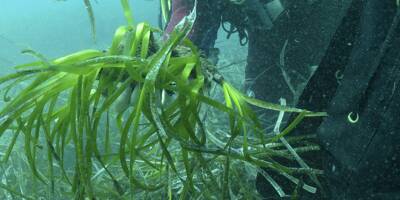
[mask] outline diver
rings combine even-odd
[[[400,99],[400,63],[399,59],[400,33],[398,5],[395,0],[351,0],[337,1],[344,5],[334,10],[327,1],[233,0],[200,0],[197,6],[198,17],[193,30],[189,37],[203,52],[206,56],[211,56],[220,24],[229,35],[237,31],[242,45],[248,44],[248,52],[246,72],[246,86],[250,94],[257,98],[269,101],[276,101],[281,97],[288,97],[289,89],[284,83],[284,77],[279,69],[276,58],[282,56],[281,50],[288,40],[294,41],[291,51],[297,56],[293,62],[310,62],[309,58],[319,66],[308,82],[297,103],[293,101],[299,107],[316,111],[327,111],[329,116],[324,119],[308,119],[296,128],[296,134],[316,133],[323,150],[316,155],[316,161],[325,172],[323,186],[325,190],[316,195],[300,195],[302,199],[400,199],[400,122],[400,104],[396,99]],[[194,5],[192,0],[173,0],[171,20],[167,26],[166,32],[170,31],[183,16],[187,15]],[[280,199],[274,194],[274,190],[262,176],[257,176],[257,189],[264,197]],[[316,12],[321,12],[321,17],[329,12],[336,17],[313,19],[309,17]],[[327,42],[326,48],[312,48],[321,47]],[[232,27],[224,27],[228,22]]]

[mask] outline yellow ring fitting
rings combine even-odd
[[[342,71],[341,70],[337,70],[335,73],[335,78],[339,80],[342,80],[344,78],[344,74],[340,72]]]
[[[347,117],[348,121],[353,124],[357,123],[359,120],[359,114],[357,113],[350,112]],[[355,114],[355,119],[353,115]]]

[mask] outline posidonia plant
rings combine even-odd
[[[117,28],[110,48],[106,51],[88,49],[52,60],[32,50],[22,51],[37,57],[39,61],[16,66],[17,72],[0,78],[6,103],[1,109],[0,138],[11,137],[10,141],[1,157],[1,165],[7,165],[18,138],[23,140],[23,152],[34,178],[33,182],[40,182],[47,190],[46,194],[20,191],[14,186],[0,183],[0,187],[15,197],[30,199],[46,198],[51,199],[131,199],[148,199],[164,197],[171,199],[201,199],[254,198],[254,190],[241,180],[245,165],[255,170],[266,168],[265,175],[281,196],[283,188],[266,171],[272,170],[281,174],[296,184],[300,184],[299,176],[307,175],[318,185],[317,175],[322,171],[308,167],[296,152],[317,150],[317,146],[303,142],[308,137],[296,137],[284,139],[305,117],[317,117],[325,114],[268,103],[246,96],[222,78],[213,66],[201,57],[197,49],[186,37],[192,27],[196,17],[196,9],[178,24],[167,40],[158,45],[154,36],[160,31],[145,23],[134,25],[129,7],[126,1],[123,5],[128,25]],[[265,134],[251,106],[274,110],[281,113],[298,113],[297,117],[280,132],[278,126],[273,134]],[[229,131],[226,135],[219,135],[209,131],[204,122],[205,109],[209,109],[228,119]],[[118,98],[131,89],[137,95],[132,95],[133,107],[117,113],[112,109]],[[225,102],[220,102],[207,96],[206,91],[211,82],[220,86]],[[277,157],[298,161],[299,167],[285,166],[276,161]],[[316,192],[316,187],[304,184],[302,188],[311,193]],[[177,97],[166,103],[165,94],[173,94]],[[21,82],[29,83],[22,89],[14,89]],[[287,141],[297,145],[294,149]]]

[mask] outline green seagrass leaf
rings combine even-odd
[[[123,10],[125,18],[127,21],[128,25],[133,25],[133,21],[134,23],[132,12],[130,8],[128,0],[121,0],[121,3]]]

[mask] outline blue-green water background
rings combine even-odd
[[[119,0],[103,0],[91,1],[95,15],[96,25],[96,42],[92,39],[89,17],[82,0],[69,0],[65,1],[47,0],[0,0],[0,73],[4,74],[11,71],[13,65],[24,63],[35,59],[28,55],[24,55],[20,53],[22,49],[30,48],[39,52],[49,58],[54,58],[80,50],[89,48],[102,49],[106,49],[109,45],[115,30],[118,26],[126,24]],[[159,1],[137,0],[131,0],[130,2],[136,22],[147,22],[157,27],[159,11]]]

